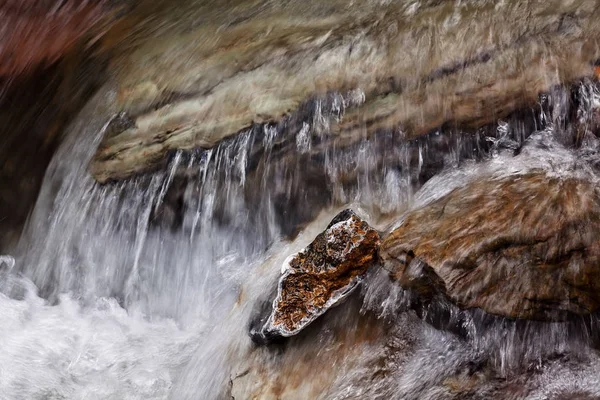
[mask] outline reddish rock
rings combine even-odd
[[[370,266],[376,261],[380,240],[379,233],[350,210],[345,210],[335,217],[324,232],[318,235],[309,246],[286,260],[279,283],[277,296],[273,304],[273,309],[263,329],[263,334],[267,337],[287,337],[295,335],[329,309],[337,304],[355,289]]]
[[[0,18],[3,22],[0,26],[0,77],[16,75],[34,69],[38,66],[45,66],[51,64],[65,56],[73,47],[77,41],[92,30],[106,15],[108,7],[104,7],[105,0],[95,0],[87,2],[75,1],[37,0],[9,0],[0,5]]]
[[[573,314],[585,315],[600,309],[600,191],[592,181],[575,177],[553,177],[541,172],[518,176],[483,179],[457,189],[440,199],[409,213],[398,228],[383,242],[380,252],[382,262],[403,287],[413,290],[425,298],[441,293],[462,308],[480,308],[487,312],[507,317],[543,320],[563,319]]]

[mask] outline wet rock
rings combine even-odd
[[[90,164],[90,172],[100,182],[124,179],[161,166],[170,151],[213,147],[225,139],[262,123],[285,123],[311,99],[329,93],[361,92],[359,102],[345,98],[335,104],[338,112],[328,115],[324,112],[317,121],[326,131],[349,145],[384,130],[392,131],[400,138],[416,138],[446,124],[474,129],[507,116],[516,110],[535,108],[539,102],[538,95],[555,85],[572,82],[595,74],[590,61],[599,58],[595,43],[599,27],[594,24],[599,12],[594,1],[537,3],[509,3],[491,7],[485,2],[469,1],[450,7],[448,2],[436,2],[410,11],[404,2],[387,2],[376,8],[344,0],[339,0],[323,9],[322,2],[314,0],[282,8],[266,2],[260,12],[246,14],[242,11],[253,2],[240,0],[240,8],[235,10],[227,3],[193,16],[206,20],[182,32],[166,33],[131,52],[120,63],[122,70],[117,78],[118,107],[130,113],[135,120],[135,127],[103,140]],[[479,23],[473,25],[470,17],[461,17],[451,24],[430,21],[430,15],[446,15],[451,8],[456,15],[477,14]],[[422,37],[432,37],[437,45],[423,51]],[[522,26],[522,15],[530,15],[526,28]],[[563,48],[580,47],[580,52],[565,52]],[[496,35],[503,39],[490,41]],[[301,14],[303,23],[296,23]],[[503,35],[494,34],[499,28]]]
[[[273,303],[273,307],[265,325],[257,335],[267,340],[295,335],[321,315],[344,299],[357,287],[368,268],[375,262],[380,240],[379,234],[352,211],[348,209],[338,214],[331,222],[325,231],[318,235],[310,245],[298,253],[291,256],[284,264],[278,287],[277,296]]]
[[[109,138],[113,137],[126,130],[135,127],[135,121],[125,112],[121,112],[116,115],[110,120],[105,129],[105,136]]]
[[[532,172],[525,175],[480,180],[455,190],[443,197],[419,209],[408,213],[402,223],[382,244],[380,256],[384,265],[404,288],[411,289],[427,300],[439,295],[445,296],[462,308],[480,308],[487,312],[507,317],[546,320],[562,319],[574,314],[585,315],[600,309],[600,240],[597,233],[600,228],[600,194],[595,184],[585,178],[577,177],[555,177],[543,172]]]
[[[16,244],[26,220],[36,200],[47,166],[65,135],[67,127],[96,91],[106,80],[105,62],[102,56],[92,56],[89,51],[76,57],[72,53],[70,61],[58,62],[51,66],[30,66],[31,70],[26,74],[3,76],[0,71],[0,125],[2,129],[0,144],[0,252],[6,251]],[[34,50],[22,43],[22,49]],[[0,55],[0,69],[5,66]],[[0,32],[0,49],[4,38]]]
[[[285,344],[274,348],[253,347],[232,372],[230,394],[233,399],[290,399],[377,398],[378,388],[389,382],[395,385],[402,365],[413,353],[417,337],[413,331],[421,321],[407,313],[401,315],[391,324],[371,313],[360,313],[363,303],[356,290],[344,303],[313,323],[301,334],[288,339]],[[336,365],[335,369],[323,370],[323,364]]]

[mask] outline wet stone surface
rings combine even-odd
[[[380,253],[383,264],[404,288],[412,290],[425,299],[440,295],[445,296],[462,308],[479,308],[489,313],[511,318],[542,320],[564,319],[571,315],[586,315],[600,308],[598,277],[600,273],[600,244],[596,233],[600,227],[600,194],[593,182],[582,177],[555,177],[540,171],[515,177],[482,179],[455,190],[443,197],[421,208],[408,213],[400,226],[384,240]]]
[[[260,342],[295,335],[321,315],[347,297],[357,286],[368,269],[376,261],[380,238],[378,233],[352,211],[348,209],[338,214],[331,222],[325,231],[318,235],[312,243],[303,250],[287,259],[283,266],[276,297],[270,314],[264,326],[257,331],[251,332],[254,340]]]

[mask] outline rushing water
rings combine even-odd
[[[459,132],[433,132],[425,138],[407,142],[382,133],[345,148],[323,138],[328,118],[343,118],[344,97],[328,109],[318,102],[296,131],[268,125],[255,126],[211,150],[174,154],[167,169],[116,184],[98,185],[90,176],[86,168],[110,118],[114,93],[103,91],[82,111],[48,169],[39,198],[19,246],[0,259],[0,399],[204,399],[260,397],[346,399],[368,398],[431,399],[455,398],[467,390],[472,398],[558,398],[573,394],[595,398],[600,397],[600,359],[592,347],[598,326],[594,317],[579,324],[521,324],[458,311],[443,303],[420,318],[408,308],[410,295],[393,284],[382,270],[372,270],[360,293],[282,348],[256,347],[247,335],[250,322],[263,302],[270,300],[283,260],[309,243],[341,207],[351,206],[380,229],[387,229],[407,208],[424,204],[480,176],[520,174],[537,167],[561,176],[575,173],[593,177],[597,143],[591,137],[581,150],[565,149],[559,120],[564,112],[558,102],[533,118],[539,127],[500,121],[492,135],[483,131],[466,138]],[[587,103],[582,105],[581,117],[598,102],[597,89],[589,83],[582,86]],[[441,314],[447,319],[438,330],[434,320]],[[326,148],[311,154],[316,145]]]

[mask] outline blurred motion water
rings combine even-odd
[[[3,322],[0,335],[5,349],[0,357],[1,391],[6,398],[219,398],[225,395],[232,370],[254,351],[246,330],[257,303],[272,289],[284,258],[308,243],[325,225],[335,209],[351,203],[375,222],[378,210],[395,203],[395,216],[414,202],[424,204],[471,179],[488,173],[517,174],[540,167],[559,175],[572,173],[574,166],[588,161],[557,143],[552,122],[541,132],[512,132],[513,136],[528,137],[519,156],[496,147],[480,162],[449,158],[445,173],[429,181],[414,198],[411,192],[413,171],[368,170],[356,178],[356,193],[335,201],[291,243],[280,234],[270,194],[278,186],[295,184],[293,180],[263,181],[261,202],[247,204],[243,192],[252,132],[205,152],[175,155],[168,170],[106,187],[96,184],[85,169],[111,112],[96,106],[110,101],[111,92],[98,94],[70,129],[70,135],[49,166],[39,199],[19,248],[12,254],[17,262],[3,257],[1,310]],[[451,398],[434,385],[452,370],[481,359],[487,345],[501,350],[500,363],[509,362],[506,374],[524,364],[510,359],[524,356],[528,363],[542,362],[541,350],[551,353],[565,346],[576,347],[559,324],[526,337],[511,336],[511,326],[490,327],[487,340],[473,326],[472,340],[465,342],[404,314],[402,293],[374,275],[366,289],[364,309],[387,316],[393,326],[391,337],[412,337],[414,350],[377,386],[362,387],[350,384],[370,360],[370,351],[384,351],[386,343],[370,343],[356,359],[343,360],[332,378],[336,382],[322,398],[390,397],[399,398]],[[584,349],[574,354],[592,359],[581,363],[549,363],[524,384],[539,388],[527,398],[544,398],[550,393],[574,387],[600,395],[594,367],[600,360]],[[152,223],[179,169],[197,170],[185,188],[182,222],[177,228]],[[350,154],[338,154],[332,148],[324,170],[368,162],[371,142],[368,138]],[[322,348],[336,339],[324,337],[311,345]],[[258,359],[267,366],[273,357],[262,350]],[[269,135],[265,135],[263,157],[269,158]],[[348,324],[348,318],[332,318],[328,324]],[[380,228],[386,225],[385,216],[378,219]],[[300,155],[304,143],[296,139]],[[308,387],[303,395],[315,396]]]
[[[73,122],[47,169],[39,197],[18,245],[0,259],[0,399],[219,399],[223,398],[344,399],[535,399],[600,398],[600,359],[596,349],[599,324],[596,314],[567,322],[525,322],[487,316],[477,310],[461,311],[451,304],[439,304],[418,312],[411,308],[411,293],[404,291],[378,266],[368,274],[361,291],[298,337],[276,347],[256,347],[247,333],[253,316],[273,295],[284,259],[309,244],[339,210],[350,206],[381,231],[389,231],[406,211],[428,204],[457,188],[484,177],[516,176],[540,169],[561,178],[575,175],[597,183],[599,141],[588,133],[577,147],[569,145],[577,133],[563,122],[574,112],[579,120],[589,122],[600,105],[598,82],[585,80],[577,84],[580,101],[575,110],[568,104],[569,88],[559,86],[539,99],[539,107],[526,116],[510,115],[473,132],[445,126],[413,139],[381,130],[369,135],[365,126],[360,137],[349,146],[343,137],[329,134],[329,122],[344,120],[346,109],[366,100],[361,88],[315,98],[290,124],[257,123],[211,148],[171,151],[168,167],[102,186],[90,175],[88,166],[110,123],[120,112],[116,91],[109,83],[92,98]],[[282,7],[288,2],[254,2],[251,7],[234,9],[242,15],[255,8]],[[303,6],[297,3],[290,12],[300,13]],[[405,7],[418,7],[421,2],[411,1]]]

